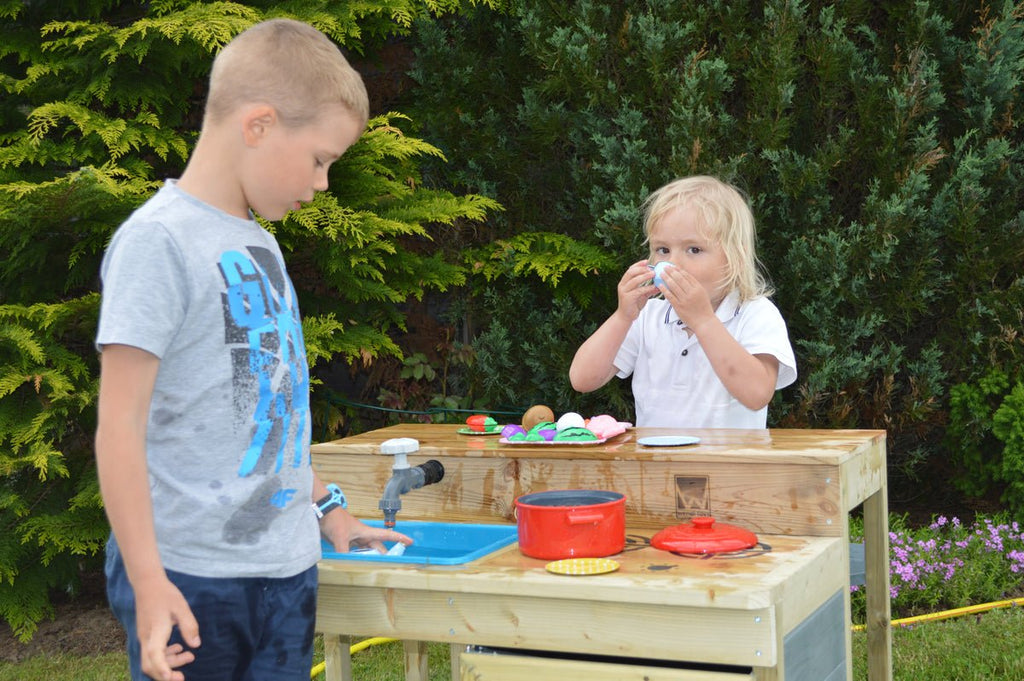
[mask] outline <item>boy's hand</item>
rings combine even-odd
[[[617,287],[618,303],[617,312],[622,315],[630,322],[637,319],[648,299],[658,294],[659,290],[651,282],[653,276],[648,264],[648,260],[644,259],[633,264],[626,270]]]
[[[172,670],[190,663],[194,661],[195,655],[191,650],[184,648],[180,643],[176,643],[167,647],[165,651],[165,657],[169,666]],[[174,671],[171,676],[172,681],[177,681],[184,678],[182,672]]]
[[[332,544],[336,552],[345,553],[349,551],[351,545],[372,548],[381,553],[387,553],[383,542],[397,542],[407,546],[411,545],[413,541],[410,537],[390,529],[373,527],[365,524],[354,517],[344,509],[336,509],[323,517],[320,521],[321,532]]]
[[[164,578],[147,584],[132,585],[136,595],[136,630],[140,642],[141,666],[144,673],[159,681],[184,681],[184,673],[175,669],[194,660],[194,654],[178,645],[168,645],[173,626],[177,625],[184,641],[192,648],[197,648],[200,644],[198,625],[192,612],[181,592],[168,579]]]
[[[700,282],[685,270],[679,267],[667,267],[662,273],[663,284],[659,288],[678,316],[691,330],[695,330],[702,324],[715,316],[715,312],[706,289]]]

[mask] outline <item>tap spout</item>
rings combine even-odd
[[[440,481],[444,476],[444,467],[438,460],[429,460],[417,466],[401,468],[393,468],[392,476],[387,483],[378,505],[384,514],[384,525],[388,528],[394,528],[396,515],[402,506],[401,495],[405,494],[412,490]]]

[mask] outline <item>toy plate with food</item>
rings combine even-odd
[[[458,429],[457,433],[465,435],[488,436],[501,434],[502,428],[492,417],[481,414],[477,414],[471,416],[466,419],[466,426]]]
[[[625,432],[632,424],[625,422],[620,422],[608,415],[602,415],[587,419],[574,412],[567,412],[556,421],[546,420],[528,426],[525,418],[523,424],[506,424],[501,431],[501,443],[513,445],[593,445],[600,444]]]
[[[492,430],[482,431],[475,430],[469,427],[459,427],[456,432],[463,435],[484,436],[497,436],[502,434],[500,428]]]

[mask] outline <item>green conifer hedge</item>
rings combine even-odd
[[[717,174],[748,192],[759,224],[759,248],[795,345],[801,378],[771,404],[770,426],[886,428],[894,494],[908,496],[931,477],[948,490],[951,480],[975,494],[1003,495],[1004,504],[1024,513],[1024,410],[1010,392],[1024,380],[1020,361],[1024,328],[1021,82],[1024,71],[1024,5],[1012,2],[946,2],[935,0],[872,2],[589,0],[565,4],[523,0],[504,13],[487,10],[418,25],[409,114],[452,162],[434,175],[446,185],[485,193],[502,202],[501,237],[478,257],[503,269],[486,301],[493,322],[475,341],[480,357],[557,357],[510,387],[490,375],[508,370],[501,362],[479,362],[480,379],[496,398],[514,389],[564,408],[586,400],[587,408],[623,408],[623,385],[609,386],[600,398],[572,396],[564,369],[577,346],[613,308],[615,285],[626,265],[643,255],[638,205],[651,190],[680,175]],[[523,277],[507,245],[519,235],[551,232],[600,248],[612,260],[552,288]],[[951,408],[951,394],[964,404],[994,367],[1007,379],[975,409]],[[517,333],[526,299],[534,333]],[[533,286],[531,295],[503,295],[526,286]]]

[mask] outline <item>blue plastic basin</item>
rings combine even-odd
[[[322,554],[324,559],[353,560],[390,563],[406,563],[448,565],[460,564],[475,560],[516,541],[518,537],[516,525],[455,523],[398,520],[394,529],[412,538],[414,543],[407,547],[403,555],[391,556],[375,552],[337,553],[328,542],[322,540]],[[383,520],[363,520],[368,526],[383,527]],[[389,542],[384,545],[390,549],[393,543]]]

